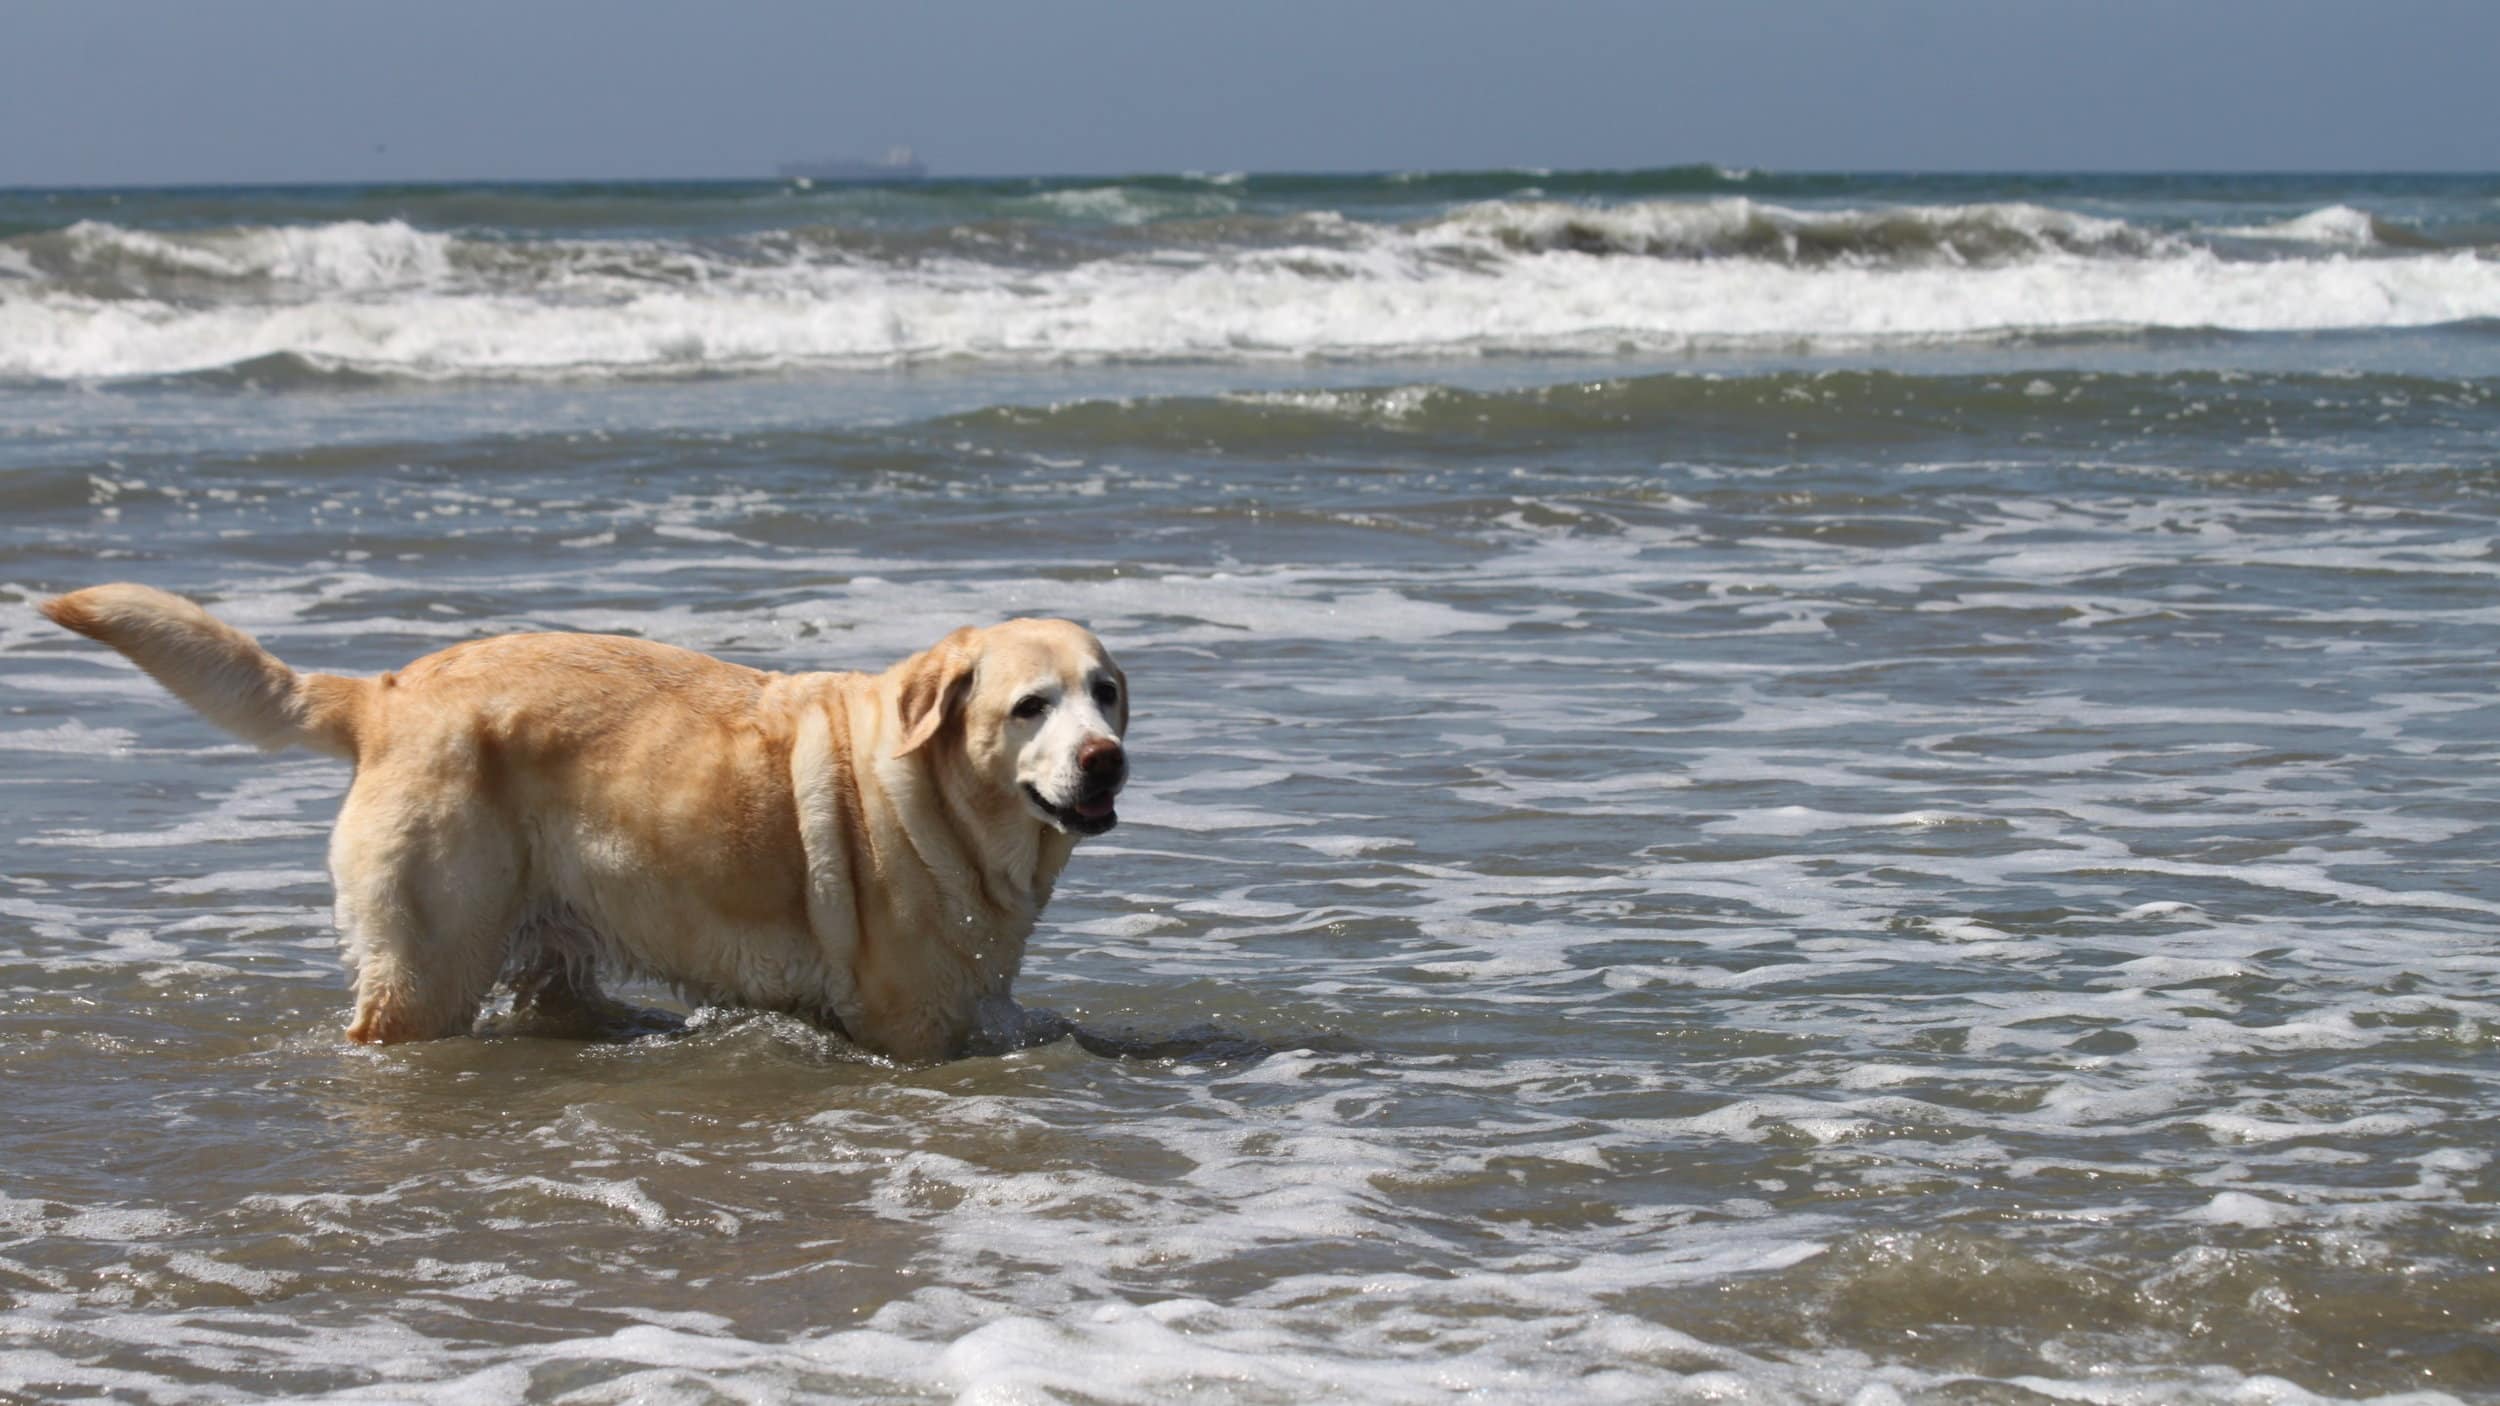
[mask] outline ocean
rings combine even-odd
[[[1923,1403],[2500,1402],[2500,176],[1788,175],[1688,169],[946,181],[883,188],[671,183],[0,191],[0,1400],[146,1402]],[[1126,665],[1137,702],[1123,824],[1080,848],[1032,944],[1017,996],[1081,1036],[924,1069],[889,1067],[800,1022],[628,992],[653,1013],[635,1037],[352,1047],[322,855],[346,769],[233,742],[32,602],[114,578],[195,594],[303,669],[376,672],[464,638],[532,628],[634,633],[772,669],[879,668],[965,622],[1054,613],[1087,621]]]

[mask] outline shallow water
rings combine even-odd
[[[661,381],[24,381],[0,397],[0,1069],[0,1394],[33,1399],[1295,1401],[2146,1401],[2500,1397],[2500,880],[2494,880],[2500,366],[2475,327],[2332,340],[2149,338],[1723,356],[803,370]],[[1135,780],[1118,830],[1079,849],[1018,990],[1082,1037],[902,1071],[791,1021],[671,1003],[634,1037],[587,1044],[512,1033],[383,1050],[349,1048],[321,849],[345,770],[228,742],[115,658],[35,616],[40,594],[116,577],[198,593],[300,667],[374,671],[461,638],[524,627],[630,631],[773,668],[878,667],[966,620],[1061,612],[1092,623],[1133,679]]]

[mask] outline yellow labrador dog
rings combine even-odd
[[[149,587],[115,583],[67,594],[40,607],[55,623],[113,646],[218,725],[268,749],[300,745],[353,761],[356,770],[329,848],[338,920],[356,982],[351,1040],[389,1043],[466,1033],[500,974],[512,975],[518,1006],[556,1015],[599,1008],[599,969],[657,978],[698,999],[786,1011],[835,1025],[862,1046],[903,1061],[959,1054],[988,1003],[1005,1003],[1032,928],[1077,840],[1115,825],[1129,703],[1124,675],[1092,633],[1066,620],[1023,620],[960,630],[882,673],[767,673],[643,639],[579,634],[521,634],[462,643],[371,679],[299,673],[190,601]]]

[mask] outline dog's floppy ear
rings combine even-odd
[[[933,647],[905,663],[897,694],[897,710],[903,733],[893,755],[906,757],[935,738],[950,718],[960,711],[970,688],[977,652],[974,642],[977,631],[969,626],[957,629]]]

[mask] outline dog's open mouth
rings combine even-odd
[[[1079,835],[1092,836],[1106,832],[1117,824],[1116,791],[1105,791],[1091,796],[1082,796],[1071,806],[1056,806],[1047,801],[1035,787],[1027,783],[1021,788],[1027,800],[1047,821],[1062,829]]]

